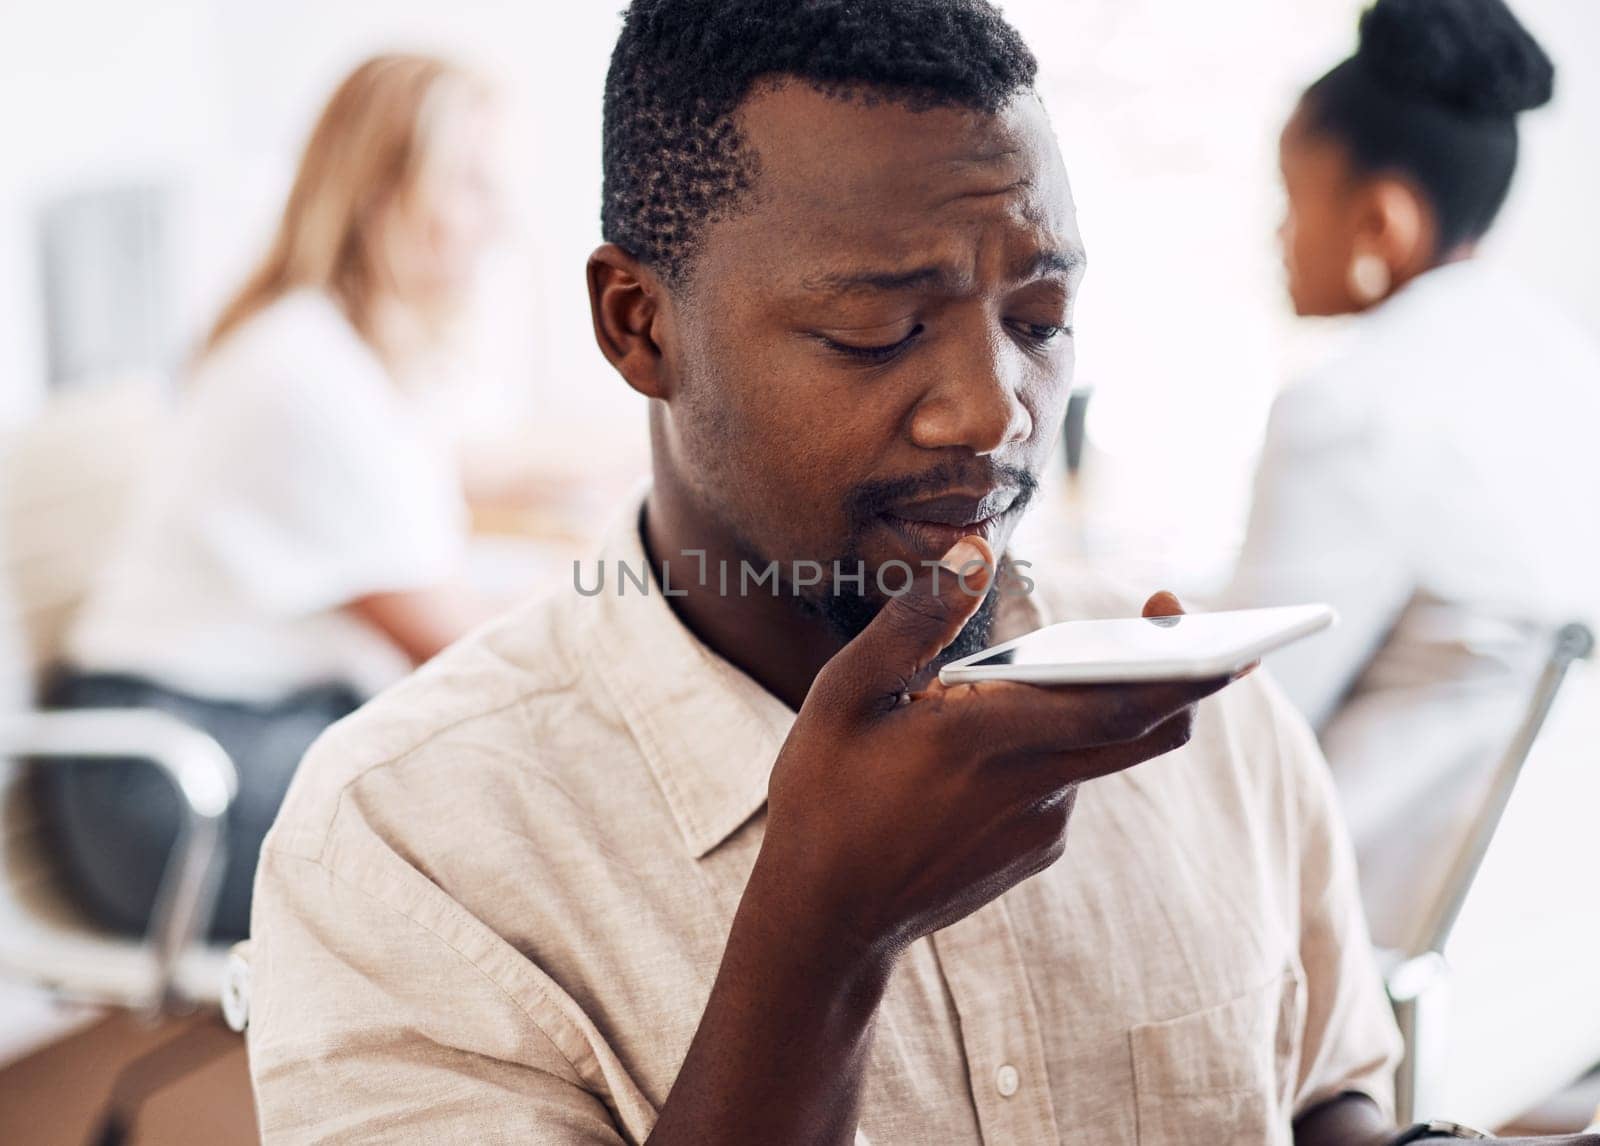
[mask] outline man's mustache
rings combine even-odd
[[[953,493],[977,493],[1001,489],[1014,489],[1017,495],[1006,512],[1018,512],[1025,508],[1038,488],[1038,478],[1022,467],[991,463],[976,465],[941,465],[921,474],[862,483],[851,490],[846,499],[847,514],[854,530],[862,529],[877,518],[909,503]]]

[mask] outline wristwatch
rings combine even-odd
[[[1478,1140],[1489,1139],[1491,1135],[1455,1122],[1443,1120],[1436,1120],[1414,1124],[1405,1130],[1396,1138],[1391,1141],[1390,1146],[1406,1146],[1406,1144],[1440,1138],[1463,1140]]]

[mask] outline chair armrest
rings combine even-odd
[[[1440,897],[1426,907],[1426,926],[1420,931],[1421,941],[1409,951],[1379,951],[1387,992],[1404,1041],[1404,1054],[1396,1074],[1396,1108],[1401,1124],[1442,1114],[1436,1102],[1443,1092],[1439,1075],[1449,1044],[1450,970],[1444,951],[1457,918],[1488,851],[1525,764],[1573,664],[1594,654],[1594,634],[1581,623],[1570,623],[1556,631],[1546,662],[1521,720],[1496,769],[1489,792],[1454,857]]]
[[[1401,1126],[1438,1113],[1437,1098],[1439,1083],[1436,1066],[1431,1072],[1428,1068],[1442,1061],[1447,1039],[1449,968],[1442,954],[1432,951],[1408,958],[1393,950],[1378,953],[1384,972],[1385,986],[1405,1048],[1395,1075],[1395,1103],[1397,1120]]]
[[[1430,906],[1416,945],[1405,954],[1414,956],[1443,951],[1477,873],[1488,852],[1522,770],[1572,665],[1592,655],[1595,645],[1593,633],[1582,623],[1572,622],[1556,630],[1551,649],[1523,717],[1497,767],[1489,793],[1453,859],[1443,884],[1443,893]]]
[[[252,947],[249,939],[234,943],[228,954],[221,999],[224,1020],[232,1030],[243,1033],[248,1025],[250,1001],[251,978],[250,957]]]
[[[146,942],[155,958],[157,977],[148,1009],[159,1012],[174,1002],[176,966],[182,954],[208,927],[219,889],[227,813],[237,793],[237,774],[232,760],[213,738],[164,712],[144,709],[83,709],[59,712],[30,712],[0,716],[0,757],[26,757],[41,763],[88,757],[137,757],[151,761],[177,790],[184,818],[161,880]]]

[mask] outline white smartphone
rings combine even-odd
[[[1108,683],[1167,680],[1195,680],[1230,675],[1271,651],[1336,623],[1336,612],[1324,603],[1162,617],[1075,621],[1052,625],[945,665],[938,674],[944,684],[1005,680],[1039,684]]]

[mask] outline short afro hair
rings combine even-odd
[[[1038,65],[1019,35],[986,0],[632,0],[612,56],[604,96],[602,234],[677,286],[687,278],[704,225],[732,209],[755,175],[755,160],[735,124],[735,112],[759,79],[793,77],[843,99],[863,90],[915,107],[956,106],[994,113],[1016,92],[1032,86]]]

